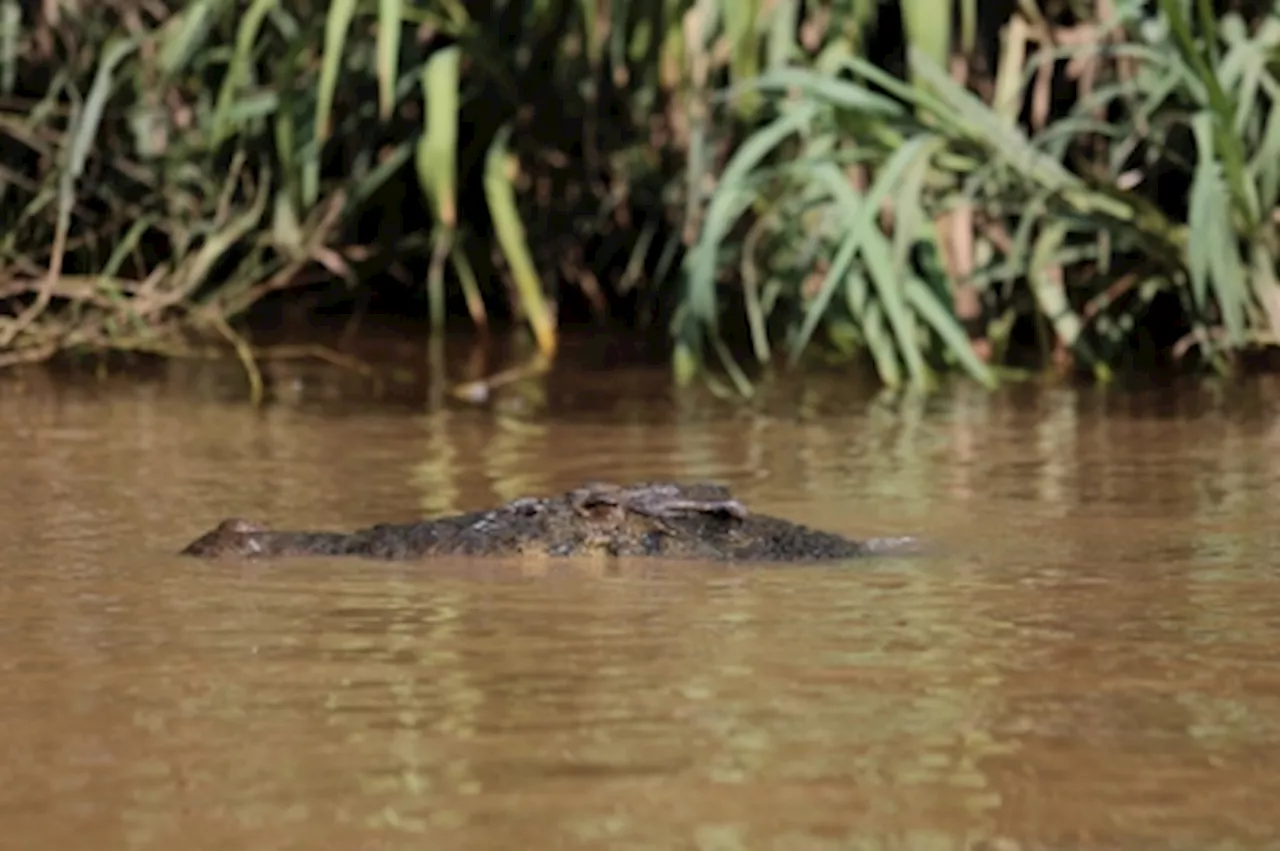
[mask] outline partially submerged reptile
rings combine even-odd
[[[275,531],[239,518],[228,519],[186,547],[181,554],[203,557],[256,558],[311,555],[356,556],[385,559],[413,559],[439,555],[494,556],[546,555],[551,556],[598,555],[643,556],[721,561],[798,562],[852,558],[912,548],[913,538],[884,538],[859,541],[816,530],[783,519],[750,512],[723,486],[701,483],[687,485],[663,482],[626,485],[591,483],[554,497],[517,499],[495,509],[400,524],[381,524],[350,533]]]

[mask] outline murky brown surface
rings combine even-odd
[[[1280,382],[1122,393],[1018,388],[991,398],[965,387],[928,401],[858,401],[819,381],[764,413],[665,398],[665,376],[584,377],[564,392],[490,410],[334,410],[342,405],[250,408],[162,384],[114,382],[99,387],[4,384],[0,439],[0,847],[18,849],[765,849],[1280,848],[1280,590],[1276,496],[1280,493]],[[546,492],[598,478],[717,478],[756,508],[853,535],[919,533],[936,545],[931,557],[814,567],[727,570],[656,564],[438,563],[409,566],[335,560],[223,565],[177,559],[172,553],[227,514],[288,526],[349,528]]]

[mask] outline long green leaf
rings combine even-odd
[[[852,263],[869,239],[881,206],[898,185],[903,175],[922,152],[927,153],[930,142],[929,136],[918,136],[894,152],[879,172],[866,195],[841,211],[848,227],[817,294],[807,307],[804,319],[793,346],[791,357],[793,365],[807,345],[823,316],[837,285],[844,281]],[[903,315],[900,295],[887,280],[888,291],[880,294],[888,299],[884,309],[895,332],[901,329],[902,338],[909,337]],[[830,186],[841,186],[841,191],[847,198],[850,190],[845,177],[834,167],[827,167],[814,177]]]
[[[433,205],[438,222],[452,229],[457,223],[455,184],[457,153],[461,50],[455,45],[437,51],[422,67],[421,88],[425,103],[424,118],[424,132],[417,146],[416,163],[420,185]]]
[[[919,388],[925,388],[932,378],[922,355],[922,346],[916,335],[914,323],[903,292],[904,281],[908,270],[894,267],[890,243],[879,230],[871,230],[864,236],[862,252],[868,273],[891,329],[901,356],[905,362],[913,385]]]
[[[217,15],[225,6],[225,0],[192,0],[165,22],[160,39],[159,65],[163,75],[172,76],[184,71],[208,39]]]
[[[269,11],[277,5],[278,0],[254,0],[240,22],[236,36],[234,51],[218,95],[212,126],[213,146],[218,146],[230,135],[234,128],[232,120],[232,109],[239,91],[249,76],[253,53],[263,21]]]
[[[92,85],[83,107],[73,124],[71,139],[66,165],[67,172],[72,180],[77,180],[83,171],[90,149],[96,140],[107,101],[112,92],[117,66],[137,48],[137,39],[113,39],[103,51]]]
[[[952,20],[952,3],[935,0],[900,0],[899,5],[905,36],[911,48],[922,56],[926,56],[939,67],[945,66],[950,52],[950,44],[953,33]],[[913,68],[913,82],[920,86],[923,82],[917,79]]]
[[[486,158],[484,188],[490,214],[498,240],[512,275],[523,307],[540,349],[545,356],[553,355],[557,347],[554,318],[546,302],[542,285],[531,255],[516,201],[512,175],[515,165],[507,146],[512,128],[508,125],[502,128],[490,145]]]
[[[995,386],[995,378],[989,367],[979,359],[963,329],[955,317],[939,300],[929,287],[917,277],[913,276],[906,281],[904,291],[908,304],[939,336],[969,375],[983,385],[990,388]]]
[[[348,32],[356,10],[357,0],[331,0],[325,22],[324,41],[320,77],[317,89],[315,116],[315,137],[322,142],[330,136],[331,114]]]
[[[749,174],[776,148],[811,122],[817,110],[811,105],[801,105],[786,112],[747,139],[732,156],[709,202],[702,231],[685,261],[687,302],[692,318],[714,329],[718,325],[715,286],[718,260],[723,243],[743,212],[752,201],[754,194],[747,186]]]
[[[379,92],[379,114],[384,121],[390,118],[394,107],[396,82],[399,57],[403,9],[403,0],[378,0],[378,27],[376,48],[377,56],[377,72]]]
[[[1205,56],[1192,34],[1192,28],[1184,13],[1183,0],[1159,0],[1159,5],[1174,35],[1174,43],[1208,93],[1208,104],[1216,119],[1213,125],[1216,146],[1222,159],[1224,171],[1234,204],[1252,230],[1259,216],[1256,201],[1249,184],[1245,179],[1244,166],[1245,159],[1238,137],[1229,132],[1234,116],[1234,109],[1231,99],[1223,89],[1214,66],[1216,53],[1215,32],[1211,13],[1206,17],[1202,2],[1202,17],[1200,30],[1209,56]]]

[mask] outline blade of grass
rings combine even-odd
[[[952,3],[935,0],[900,0],[899,5],[905,36],[910,47],[929,58],[940,67],[945,66],[950,52],[950,44],[953,32],[952,17]],[[913,72],[912,80],[915,85],[927,85],[917,78]]]
[[[842,205],[841,215],[847,223],[847,230],[815,297],[806,308],[804,319],[793,345],[791,356],[793,366],[816,329],[838,284],[844,281],[853,261],[866,244],[876,226],[876,217],[883,205],[917,157],[928,153],[930,137],[924,134],[912,139],[894,152],[879,171],[865,196],[860,196],[848,186],[847,178],[833,166],[820,167],[812,177],[816,183],[839,188],[838,193],[846,199],[857,198],[851,203],[847,200]],[[890,284],[889,289],[885,309],[895,329],[904,328],[900,299]]]
[[[979,359],[963,329],[952,313],[940,302],[934,292],[919,278],[912,276],[907,279],[904,289],[906,300],[913,310],[918,315],[935,331],[968,374],[985,387],[993,388],[996,383],[994,375],[988,366]]]
[[[137,48],[137,39],[111,40],[102,52],[88,96],[72,119],[70,143],[63,152],[64,160],[57,184],[57,215],[53,248],[47,273],[35,300],[0,332],[0,348],[6,348],[47,309],[62,271],[72,211],[76,202],[77,183],[84,169],[91,146],[97,137],[106,104],[113,88],[117,66]]]
[[[1245,178],[1244,157],[1239,138],[1230,132],[1234,111],[1231,99],[1223,89],[1214,67],[1216,63],[1216,41],[1213,12],[1209,4],[1200,0],[1198,9],[1201,19],[1201,32],[1209,57],[1205,56],[1196,42],[1183,8],[1183,0],[1157,0],[1174,36],[1174,43],[1184,59],[1194,71],[1198,81],[1207,91],[1209,106],[1215,116],[1212,129],[1234,205],[1245,220],[1249,230],[1255,229],[1258,218],[1257,200]]]
[[[331,114],[348,32],[356,10],[357,0],[331,0],[325,20],[324,40],[320,74],[316,94],[315,121],[315,138],[321,142],[327,140],[331,131]]]
[[[448,228],[456,227],[457,221],[455,179],[457,156],[461,50],[455,45],[437,51],[423,66],[421,73],[421,89],[425,104],[424,115],[424,131],[416,150],[416,164],[420,185],[432,203],[438,221]]]
[[[902,383],[901,369],[891,335],[885,325],[883,311],[879,303],[872,303],[865,312],[862,318],[862,326],[867,348],[876,366],[878,375],[887,387],[892,388],[900,387]]]
[[[163,24],[158,41],[160,46],[158,58],[161,72],[170,77],[186,69],[205,43],[214,25],[217,14],[223,8],[224,0],[192,0]]]
[[[505,125],[495,137],[487,152],[484,179],[484,188],[490,214],[501,249],[510,269],[520,301],[542,354],[547,357],[553,356],[557,347],[555,320],[546,302],[542,285],[529,251],[526,236],[516,201],[512,173],[517,166],[508,150],[507,143],[511,133],[511,125]]]
[[[686,282],[685,301],[691,313],[690,318],[713,329],[718,325],[716,287],[717,266],[723,243],[727,238],[741,215],[752,202],[755,193],[748,188],[748,176],[783,142],[800,131],[811,122],[817,111],[812,105],[802,105],[786,112],[747,139],[731,157],[708,204],[702,230],[685,260]]]
[[[232,107],[240,88],[248,78],[253,53],[263,21],[270,10],[277,4],[278,0],[254,0],[238,26],[233,53],[217,97],[211,131],[213,146],[218,146],[230,135],[234,128],[231,119]]]
[[[909,313],[902,289],[907,269],[894,267],[890,243],[878,229],[868,229],[863,239],[861,251],[870,279],[878,297],[877,301],[883,308],[900,356],[906,365],[912,384],[919,389],[927,388],[932,376],[922,356],[922,346],[916,335],[913,318]]]
[[[21,8],[17,0],[1,0],[0,5],[0,93],[11,96],[17,80],[18,48],[20,35],[22,31],[22,17]],[[0,196],[4,188],[0,187]]]
[[[384,122],[391,117],[394,106],[397,71],[399,60],[403,5],[402,0],[378,0],[378,27],[376,43],[377,63],[377,74],[379,93],[379,115]]]

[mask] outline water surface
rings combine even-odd
[[[1279,384],[1195,385],[1130,393],[1020,388],[992,397],[961,387],[930,400],[858,398],[819,380],[784,398],[739,411],[715,401],[671,399],[658,375],[581,376],[533,402],[480,409],[275,404],[262,410],[161,384],[7,385],[0,413],[0,515],[5,519],[0,586],[0,847],[20,849],[679,849],[1280,848],[1280,595],[1273,516],[1280,475]],[[753,507],[854,536],[920,533],[934,545],[930,557],[798,568],[732,569],[646,562],[450,561],[403,565],[330,560],[238,564],[183,561],[172,553],[227,514],[279,525],[341,528],[486,505],[600,478],[716,478]]]

